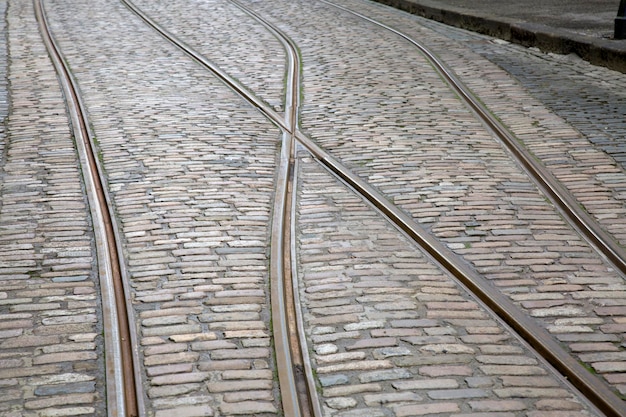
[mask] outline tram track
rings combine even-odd
[[[609,415],[614,416],[624,415],[626,408],[621,401],[605,383],[593,375],[556,342],[551,335],[490,284],[421,227],[409,216],[389,202],[387,198],[356,175],[300,131],[296,130],[294,134],[299,143],[306,147],[321,163],[386,216],[389,220],[421,246],[447,270],[474,293],[482,301],[526,340],[535,350],[568,379],[595,404]],[[324,3],[347,12],[390,31],[408,41],[422,52],[449,86],[454,90],[493,134],[501,140],[543,191],[587,239],[622,272],[626,271],[623,252],[592,218],[579,207],[575,200],[546,169],[534,161],[532,157],[507,130],[433,53],[416,41],[388,26],[348,9],[324,0],[320,0]],[[288,125],[279,119],[272,120],[284,128]],[[271,115],[270,111],[264,110],[265,115]]]
[[[88,195],[96,242],[102,298],[106,356],[106,386],[108,415],[112,417],[122,416],[135,417],[145,414],[142,397],[139,393],[135,353],[136,339],[130,328],[132,313],[126,302],[128,298],[124,274],[124,268],[112,214],[101,171],[93,146],[94,142],[89,128],[86,114],[68,65],[64,59],[50,29],[42,0],[34,0],[35,11],[43,39],[60,81],[64,93],[82,168],[83,177]]]
[[[283,397],[284,413],[288,415],[307,417],[312,416],[322,416],[306,354],[306,343],[303,337],[302,322],[298,315],[297,291],[294,286],[295,281],[293,263],[293,236],[291,225],[293,219],[295,158],[296,132],[299,118],[298,113],[300,92],[300,61],[295,44],[283,33],[260,16],[236,1],[230,1],[264,26],[281,42],[288,56],[286,89],[285,96],[285,128],[283,132],[280,163],[272,230],[272,249],[271,262],[272,300],[281,300],[277,303],[272,303],[273,312],[272,316],[279,319],[274,321],[274,332],[281,341],[277,345],[279,365],[279,380]]]
[[[436,55],[423,45],[389,26],[347,8],[325,0],[319,0],[324,3],[351,14],[391,32],[407,41],[417,48],[428,60],[449,86],[511,153],[522,166],[542,191],[552,202],[563,213],[582,235],[619,270],[622,274],[626,274],[626,251],[600,226],[598,222],[587,213],[573,196],[519,141],[459,79]]]
[[[285,116],[281,116],[208,60],[168,32],[126,0],[121,1],[132,10],[169,40],[212,72],[283,130],[282,147],[277,189],[277,201],[274,213],[272,239],[272,276],[273,300],[280,299],[295,306],[295,302],[286,296],[294,290],[283,283],[293,281],[291,252],[292,246],[289,231],[293,194],[294,150],[296,142],[304,146],[330,171],[366,199],[400,229],[426,250],[436,260],[475,293],[512,327],[526,338],[534,348],[543,355],[597,406],[611,416],[626,415],[626,410],[621,402],[604,383],[592,375],[572,358],[547,332],[527,317],[507,298],[497,291],[448,249],[420,227],[412,218],[389,202],[387,198],[352,172],[298,129],[297,107],[299,63],[293,42],[282,40],[290,57],[290,78]],[[288,328],[290,322],[294,322],[295,307],[288,307],[281,303],[272,314],[286,319],[281,323],[274,323],[274,331],[283,351],[281,368],[291,370],[280,377],[283,399],[300,399],[285,406],[285,415],[319,415],[311,411],[317,401],[311,397],[309,380],[309,394],[303,395],[292,369],[300,369],[305,361],[299,347],[288,341],[299,329]],[[594,223],[583,214],[572,213],[574,220],[581,223],[580,228],[591,230],[583,233],[598,246],[608,248],[605,255],[622,270],[623,257],[602,232],[589,225]],[[452,72],[438,62],[448,82],[455,85],[460,95],[467,95],[470,105],[476,113],[488,113],[457,80]],[[503,135],[506,140],[507,132],[500,133],[501,125],[487,117],[484,121],[491,130]],[[563,194],[548,175],[543,180],[546,188],[556,189],[555,194]],[[132,399],[120,400],[116,401],[129,405],[128,411],[131,415],[138,407],[132,404]],[[566,210],[571,202],[568,197],[564,197],[564,202],[556,204]],[[88,134],[83,113],[76,119],[83,119],[83,130]],[[280,39],[282,33],[265,21]],[[75,94],[73,87],[66,87]],[[120,338],[130,340],[129,335]],[[65,68],[69,81],[69,70]],[[246,11],[243,6],[233,2]],[[513,154],[519,152],[512,148]],[[135,385],[129,380],[127,384]]]
[[[410,218],[390,204],[384,196],[321,152],[317,157],[326,163],[329,168],[357,190],[417,242],[520,335],[543,357],[569,380],[597,406],[607,414],[615,417],[626,415],[626,406],[608,385],[591,373],[575,359],[542,327],[532,320],[505,296],[459,260],[446,248],[428,234]],[[492,114],[454,74],[451,70],[426,47],[408,36],[380,22],[349,9],[326,0],[319,1],[351,14],[400,36],[419,49],[449,86],[501,142],[506,146],[543,192],[561,211],[581,234],[587,238],[600,254],[606,257],[622,274],[626,273],[626,258],[624,251],[602,227],[583,210],[575,199],[546,168],[542,166]]]
[[[312,140],[298,130],[295,135],[299,142],[315,155],[317,159],[358,193],[363,196],[395,224],[421,246],[442,265],[473,292],[526,340],[542,355],[600,408],[615,416],[623,415],[626,411],[622,402],[603,382],[593,375],[560,346],[548,332],[524,314],[519,308],[461,261],[449,250],[420,227],[415,221],[389,202],[387,198],[345,167]],[[516,140],[489,112],[440,60],[426,48],[416,41],[389,27],[348,9],[322,0],[320,1],[348,12],[393,32],[411,43],[425,55],[446,81],[472,109],[488,128],[505,144],[539,184],[541,188],[578,228],[620,271],[624,271],[624,257],[611,238],[584,212],[578,207],[574,199],[551,175],[546,169],[538,165]]]
[[[274,28],[257,15],[237,2],[233,3],[269,29],[284,45],[289,57],[287,89],[285,103],[285,116],[281,117],[218,67],[178,39],[128,0],[120,1],[169,41],[181,49],[215,75],[279,126],[282,131],[282,141],[280,161],[277,178],[276,195],[272,225],[270,268],[272,311],[276,357],[284,411],[288,416],[312,416],[317,403],[311,399],[315,392],[304,372],[305,367],[297,323],[291,272],[291,240],[289,230],[293,187],[291,185],[293,175],[295,134],[298,119],[299,75],[300,63],[294,45]]]

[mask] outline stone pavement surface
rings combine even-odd
[[[98,274],[95,262],[95,250],[87,201],[84,195],[78,159],[65,110],[65,105],[54,69],[50,64],[34,18],[32,2],[2,2],[3,29],[1,58],[2,83],[0,145],[0,248],[0,415],[6,417],[52,415],[101,415],[106,408],[104,381],[104,358]]]
[[[626,40],[613,40],[614,22],[617,15],[620,0],[575,0],[571,1],[555,0],[532,0],[510,1],[488,0],[375,0],[382,3],[451,25],[475,31],[497,37],[527,46],[534,46],[546,51],[561,53],[574,53],[591,62],[624,72],[626,71]]]
[[[461,287],[457,285],[398,231],[381,218],[356,195],[347,194],[345,187],[306,155],[300,162],[301,185],[298,222],[300,229],[298,236],[301,291],[314,366],[320,384],[325,416],[349,417],[424,416],[555,416],[581,417],[595,414],[569,392],[549,370]]]
[[[78,81],[90,117],[119,224],[136,318],[146,407],[148,416],[280,415],[280,396],[275,380],[268,303],[268,231],[279,142],[277,129],[227,88],[152,31],[118,2],[62,0],[46,3],[52,28]],[[468,261],[620,392],[626,394],[623,348],[626,290],[621,278],[570,228],[416,51],[388,34],[364,24],[337,25],[338,13],[321,2],[286,1],[246,3],[290,32],[304,56],[303,129]],[[476,301],[359,198],[302,151],[299,166],[297,267],[305,323],[325,415],[341,417],[433,415],[571,417],[597,413]],[[40,43],[28,1],[9,1],[8,76],[0,81],[12,106],[0,107],[1,187],[0,232],[0,414],[12,416],[104,414],[99,313],[88,214],[56,79]],[[567,58],[545,55],[403,14],[374,3],[342,1],[427,42],[516,133],[569,180],[606,226],[625,242],[623,169],[593,143],[594,130],[573,129],[570,119],[602,131],[618,149],[625,101],[620,74]],[[240,80],[273,108],[282,109],[283,49],[274,38],[226,1],[211,0],[156,2],[136,0],[149,14]],[[537,81],[553,66],[563,75],[560,86],[578,85],[591,95],[555,91],[551,101],[566,101],[562,117],[527,91],[551,92]],[[605,110],[598,103],[613,103],[601,119],[581,102]],[[519,83],[503,70],[507,66],[518,73]],[[36,344],[30,349],[14,345],[21,340]],[[19,49],[32,44],[33,55]],[[21,289],[23,283],[45,286]]]
[[[331,41],[315,35],[316,31],[330,31],[330,26],[306,27],[303,20],[291,23],[300,32],[296,39],[306,62],[323,61],[324,67],[308,67],[304,82],[308,100],[303,104],[303,128],[323,146],[444,242],[545,325],[560,340],[572,342],[572,350],[585,341],[587,333],[594,333],[608,340],[618,340],[610,332],[615,319],[591,304],[580,307],[581,301],[602,288],[610,291],[596,296],[613,298],[622,297],[622,278],[596,256],[587,243],[570,228],[506,154],[478,124],[465,107],[427,70],[418,53],[408,51],[399,59],[393,55],[401,47],[394,37],[378,32],[376,42],[386,42],[390,50],[372,47],[373,42],[356,27],[333,29],[337,35]],[[475,43],[485,48],[492,47],[493,41],[484,37],[470,38],[437,25],[416,24],[404,15],[391,13],[381,7],[367,6],[354,0],[344,3],[424,42],[458,74],[538,157],[554,169],[556,174],[619,236],[623,223],[623,175],[610,158],[598,151],[577,132],[530,96],[505,73],[470,51],[466,45]],[[327,42],[346,52],[341,57],[333,56]],[[383,67],[387,70],[382,74],[370,69]],[[521,60],[528,55],[526,51],[518,51]]]
[[[269,235],[279,131],[251,106],[131,13],[121,2],[64,0],[48,4],[49,22],[84,94],[84,103],[90,114],[121,235],[135,320],[145,408],[148,416],[274,415],[280,408],[270,334],[268,265]],[[231,3],[219,1],[200,14],[220,17],[197,29],[206,31],[205,39],[211,39],[213,31],[231,36],[231,63],[240,60],[233,55],[238,49],[247,65],[246,82],[261,91],[253,76],[282,71],[281,46],[260,28],[261,36],[254,36],[247,25],[229,26],[230,19],[246,21]],[[202,9],[186,10],[181,3],[148,10],[153,17],[168,24],[170,31],[179,29],[162,16],[192,15]],[[265,68],[276,61],[260,59],[268,54],[279,58],[277,68]],[[279,106],[281,100],[270,92],[266,96]],[[226,53],[221,50],[207,49],[218,57]],[[224,69],[240,75],[236,65]],[[258,63],[253,68],[248,54]]]

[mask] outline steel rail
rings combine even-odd
[[[293,41],[285,33],[258,14],[236,0],[228,0],[260,23],[283,45],[288,57],[286,90],[285,95],[285,129],[293,136],[294,132],[298,125],[299,115],[299,106],[300,84],[299,78],[301,65],[297,47]],[[290,144],[291,149],[294,144]]]
[[[556,369],[560,372],[595,405],[609,416],[614,417],[626,415],[626,409],[621,401],[602,380],[590,373],[562,348],[546,330],[530,319],[507,297],[502,294],[461,259],[426,231],[404,212],[388,201],[386,197],[349,170],[303,133],[296,128],[295,138],[301,144],[330,171],[379,210],[384,216],[417,243],[444,268],[469,289],[523,338]],[[280,127],[287,131],[287,122],[269,107],[225,73],[196,52],[185,50],[188,54],[204,65]],[[181,48],[183,44],[170,34],[163,35]],[[320,0],[332,6],[342,8],[324,0]],[[349,13],[360,15],[346,8]],[[367,20],[374,22],[371,18],[363,17]]]
[[[463,262],[453,253],[423,229],[411,218],[388,201],[386,197],[345,168],[322,149],[303,135],[297,135],[298,140],[309,142],[308,146],[317,157],[341,178],[361,193],[367,195],[372,204],[387,216],[418,243],[442,265],[447,269],[511,327],[521,335],[530,345],[595,405],[609,417],[626,417],[626,404],[612,389],[609,385],[584,367],[565,350],[545,329],[529,318],[508,298]],[[354,11],[326,0],[319,1],[354,15],[390,31],[408,41],[419,49],[434,66],[437,71],[462,98],[507,145],[516,149],[511,151],[521,156],[523,165],[533,165],[533,175],[541,176],[537,180],[545,183],[545,187],[555,192],[563,187],[545,169],[536,164],[507,130],[478,101],[470,90],[431,52],[425,47],[406,35],[373,19]],[[573,223],[584,222],[580,225],[593,236],[601,236],[603,232],[587,214],[577,209],[571,213]],[[576,201],[565,191],[563,196],[559,195],[555,205],[569,212],[570,200]],[[623,259],[611,249],[608,254],[603,252],[622,271]],[[601,248],[609,247],[610,238],[608,242],[599,242]]]
[[[278,261],[282,260],[282,272],[275,271],[276,277],[272,280],[274,287],[282,286],[282,294],[276,294],[285,304],[285,320],[289,341],[291,363],[288,370],[279,369],[279,382],[281,381],[280,373],[290,372],[289,376],[282,376],[293,384],[297,395],[297,409],[293,410],[294,414],[285,414],[290,416],[321,417],[322,413],[310,364],[299,300],[295,259],[295,231],[293,227],[295,202],[295,182],[297,178],[297,171],[295,167],[295,133],[299,123],[300,72],[301,65],[296,44],[285,33],[258,14],[235,0],[230,1],[264,26],[283,46],[288,58],[285,98],[285,122],[287,130],[283,135],[282,157],[277,194],[281,196],[274,211],[272,249],[284,252],[280,257],[276,256],[275,269],[279,269]]]
[[[300,64],[299,55],[293,42],[275,27],[251,10],[234,0],[230,1],[269,30],[282,44],[288,56],[287,86],[285,100],[285,117],[281,116],[216,65],[159,24],[129,0],[121,0],[124,5],[167,40],[215,75],[230,88],[260,111],[269,120],[277,125],[282,131],[281,149],[272,222],[270,261],[270,268],[272,321],[281,398],[284,415],[298,417],[321,416],[320,406],[318,401],[306,350],[302,348],[302,328],[301,319],[296,311],[297,303],[294,298],[293,275],[291,253],[292,240],[289,226],[292,212],[295,141],[295,132],[298,122],[298,111],[300,88],[299,78]]]
[[[289,285],[291,254],[287,249],[291,240],[287,226],[290,216],[290,207],[291,183],[293,176],[293,164],[294,140],[293,131],[296,120],[297,108],[297,98],[293,98],[298,86],[294,86],[295,60],[283,40],[283,46],[288,53],[288,64],[284,116],[286,130],[282,128],[282,138],[272,222],[270,261],[270,269],[272,321],[276,355],[278,379],[280,388],[283,411],[286,416],[302,417],[307,415],[305,405],[299,388],[300,382],[297,370],[302,367],[301,358],[298,340],[293,338],[294,309]],[[260,22],[276,36],[276,32],[257,15],[234,0],[229,1],[254,19]]]
[[[113,223],[113,219],[101,175],[101,170],[93,148],[93,139],[88,128],[87,116],[74,79],[66,62],[63,57],[51,31],[43,4],[43,0],[34,0],[35,14],[40,28],[40,32],[58,76],[64,94],[82,170],[94,229],[102,303],[105,346],[105,360],[107,411],[108,417],[137,417],[142,407],[137,385],[136,370],[130,328],[126,293],[123,278],[123,270]]]
[[[383,28],[399,36],[413,45],[424,55],[450,87],[487,127],[507,148],[530,175],[536,184],[550,200],[570,221],[575,227],[596,249],[600,253],[607,258],[622,275],[626,275],[626,252],[609,233],[604,230],[595,219],[586,212],[567,188],[541,163],[526,148],[505,125],[498,120],[476,96],[454,73],[450,68],[425,46],[399,31],[378,21],[347,8],[333,3],[327,0],[320,0],[322,2],[352,14]]]
[[[294,236],[295,236],[295,217],[296,197],[295,190],[297,181],[296,156],[296,133],[299,126],[299,100],[301,89],[300,76],[301,62],[297,47],[294,41],[277,27],[252,10],[242,5],[238,1],[229,0],[266,27],[282,44],[288,56],[287,87],[285,94],[285,114],[286,126],[289,130],[290,144],[283,147],[289,149],[289,166],[290,178],[287,184],[288,190],[285,196],[287,205],[283,216],[285,241],[290,241],[289,245],[283,242],[282,248],[290,253],[285,255],[285,271],[283,281],[285,286],[289,329],[294,366],[293,370],[300,402],[300,411],[303,416],[321,417],[322,413],[307,347],[306,338],[298,291],[297,271]]]
[[[299,294],[299,283],[297,275],[297,258],[295,241],[291,244],[291,257],[292,263],[291,268],[292,272],[292,284],[295,319],[298,324],[297,328],[299,340],[304,344],[307,340],[301,301]],[[318,396],[314,374],[311,364],[311,360],[306,343],[301,350],[304,376],[308,386],[310,407],[314,417],[323,417],[322,407]],[[291,223],[290,227],[291,231],[291,236],[296,236],[297,231],[296,226],[296,222],[295,207],[297,207],[297,193],[296,193],[299,176],[295,175],[291,184],[293,189],[292,193],[291,208],[292,215],[290,219]],[[298,160],[296,157],[293,169],[295,174],[298,172]]]

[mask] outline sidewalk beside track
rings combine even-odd
[[[535,47],[545,52],[564,54],[574,53],[593,64],[607,67],[614,70],[626,73],[626,40],[613,40],[614,26],[620,0],[545,0],[524,0],[504,2],[495,0],[374,0],[382,3],[430,19],[452,26],[477,32],[529,47]]]

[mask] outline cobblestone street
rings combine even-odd
[[[368,0],[270,1],[191,0],[147,1],[8,0],[0,3],[0,202],[0,416],[257,416],[372,417],[401,416],[570,417],[619,415],[626,392],[626,271],[619,265],[626,241],[626,79],[622,73],[568,55],[560,55],[448,26]],[[119,251],[125,307],[112,307],[106,300],[109,265],[98,237],[100,224],[66,88],[42,37],[46,24],[77,89]],[[534,177],[526,164],[443,76],[421,45],[449,69],[557,185],[618,252],[610,256],[559,206],[549,188]],[[128,316],[134,387],[125,386],[117,368],[116,328],[122,309]],[[507,304],[558,351],[550,356],[480,294],[483,287]],[[600,388],[600,401],[589,393],[556,363],[560,350]],[[282,204],[287,212],[285,229],[279,229],[277,213]],[[286,356],[293,369],[284,370],[282,338],[289,341]],[[159,35],[137,11],[166,30]],[[136,405],[125,404],[124,392],[136,394]],[[294,72],[288,46],[297,48]],[[460,275],[465,271],[478,282],[468,284]],[[297,86],[291,100],[291,72]]]

